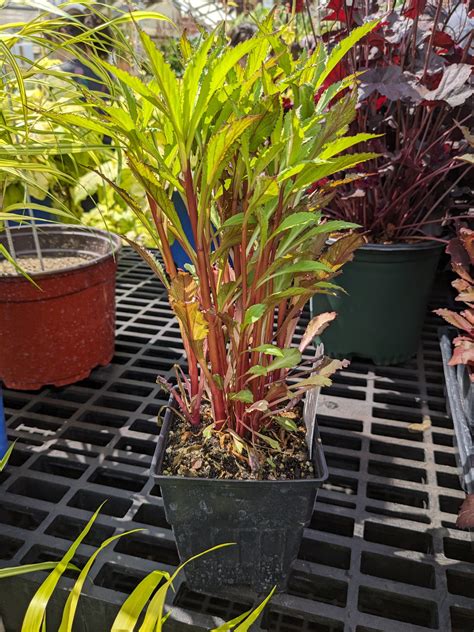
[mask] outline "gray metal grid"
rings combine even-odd
[[[274,632],[420,632],[430,630],[469,632],[474,630],[474,548],[470,534],[455,528],[456,515],[463,498],[455,463],[452,425],[446,411],[441,358],[437,337],[437,320],[428,314],[418,358],[400,367],[378,367],[357,361],[335,378],[333,386],[322,393],[318,419],[331,477],[319,493],[311,526],[307,528],[287,593],[273,598],[260,629]],[[111,366],[95,370],[88,380],[62,389],[46,388],[38,393],[5,392],[10,437],[18,440],[10,468],[0,476],[0,564],[5,565],[46,560],[62,553],[103,499],[108,500],[87,543],[79,551],[78,562],[93,551],[93,547],[114,533],[140,526],[148,530],[120,540],[100,558],[91,575],[93,583],[86,587],[86,594],[97,601],[117,605],[146,573],[159,567],[171,570],[178,562],[173,536],[165,520],[160,492],[148,475],[158,427],[155,417],[166,398],[155,383],[156,374],[170,376],[173,364],[182,360],[178,326],[167,307],[163,288],[134,254],[126,250],[119,265],[117,296],[117,351]],[[200,630],[243,611],[252,600],[250,595],[231,593],[209,597],[190,592],[183,581],[172,598],[175,630]],[[0,587],[0,616],[8,608]],[[432,304],[441,305],[441,295]]]

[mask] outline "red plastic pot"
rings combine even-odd
[[[116,255],[120,247],[120,240],[117,236],[95,229],[82,229],[74,226],[53,225],[37,227],[43,257],[85,255],[90,259],[83,264],[59,270],[32,275],[41,290],[21,276],[0,276],[0,380],[9,388],[21,390],[35,390],[47,385],[63,386],[86,378],[96,366],[109,364],[114,354]],[[16,256],[36,256],[31,227],[18,227],[11,230]],[[5,234],[0,236],[0,243],[8,248]]]

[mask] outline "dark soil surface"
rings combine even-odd
[[[306,427],[299,413],[297,418],[293,419],[297,426],[297,431],[287,431],[277,425],[264,431],[271,443],[278,441],[279,447],[269,445],[266,441],[257,437],[253,445],[247,440],[244,445],[233,435],[226,430],[202,433],[208,424],[195,428],[181,418],[175,417],[174,424],[170,431],[162,471],[166,475],[219,479],[260,480],[290,480],[315,477],[313,465],[309,459],[309,453],[306,441]]]

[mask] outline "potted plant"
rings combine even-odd
[[[439,0],[433,5],[422,2],[402,3],[401,7],[389,10],[383,6],[374,14],[370,3],[330,0],[326,17],[334,26],[324,36],[331,47],[366,19],[380,18],[379,26],[357,45],[326,80],[328,85],[350,72],[361,73],[356,118],[351,125],[353,133],[368,131],[381,136],[368,141],[367,148],[376,151],[381,157],[351,171],[357,179],[342,186],[325,209],[331,218],[359,223],[367,242],[356,254],[353,262],[346,267],[340,281],[347,294],[318,299],[314,306],[316,311],[336,310],[340,316],[323,337],[327,352],[335,357],[361,356],[382,364],[402,362],[410,358],[417,350],[429,294],[442,247],[438,239],[440,223],[448,216],[450,190],[465,176],[469,167],[456,159],[464,151],[465,143],[455,121],[467,121],[472,111],[472,89],[470,82],[472,67],[471,38],[452,22],[453,12]],[[457,8],[466,13],[465,5],[459,2]]]
[[[356,112],[353,92],[330,104],[339,93],[354,84],[354,76],[326,89],[315,108],[313,96],[354,44],[374,28],[373,22],[361,26],[329,54],[323,46],[314,54],[295,61],[269,16],[253,37],[231,49],[221,28],[202,38],[195,49],[183,35],[180,44],[185,70],[179,78],[150,38],[139,30],[147,68],[130,74],[92,55],[87,60],[109,85],[113,105],[103,107],[91,117],[72,116],[48,110],[41,115],[84,130],[94,129],[109,137],[147,193],[148,209],[137,203],[129,192],[108,180],[139,217],[160,250],[161,260],[139,245],[132,244],[152,268],[166,288],[179,325],[188,362],[188,376],[177,370],[174,384],[159,380],[173,395],[157,445],[155,472],[182,560],[213,543],[234,542],[238,545],[187,566],[187,580],[200,590],[213,590],[225,583],[246,584],[260,591],[275,585],[282,590],[312,512],[317,489],[328,475],[315,422],[315,394],[341,364],[309,351],[311,342],[336,316],[332,312],[314,318],[296,341],[295,332],[304,306],[314,294],[338,291],[333,281],[362,239],[348,231],[356,226],[348,221],[324,221],[321,210],[333,193],[315,192],[310,202],[305,194],[309,184],[375,157],[372,152],[347,154],[346,150],[371,137],[366,134],[351,136],[346,131]],[[188,239],[171,200],[175,190],[182,196],[192,228],[194,245]],[[170,237],[179,242],[192,263],[177,269],[171,253]],[[337,230],[343,236],[330,246],[325,240]],[[92,105],[95,97],[82,90],[81,98]],[[295,106],[286,112],[284,98],[291,98]],[[309,394],[303,411],[302,401]]]
[[[443,308],[434,311],[456,329],[440,328],[440,341],[449,407],[455,430],[458,466],[460,471],[461,485],[471,497],[470,503],[474,497],[474,275],[474,231],[465,226],[460,226],[456,237],[450,240],[446,250],[451,256],[451,266],[457,277],[452,284],[458,293],[456,300],[464,304],[464,308],[459,312]],[[467,512],[462,521],[462,526],[474,526],[471,507],[470,519],[466,520]]]

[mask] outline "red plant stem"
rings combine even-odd
[[[445,192],[439,197],[427,212],[423,212],[423,218],[429,218],[434,211],[440,204],[449,194],[451,191],[463,178],[472,167],[468,166],[455,181],[451,186],[446,188]],[[402,226],[403,229],[418,227],[432,222],[420,219],[415,224]],[[456,164],[452,165],[448,165],[446,171],[457,168],[463,166],[460,164]],[[431,195],[429,191],[420,201],[419,205],[422,206],[423,202]],[[440,221],[439,220],[435,220],[434,224]]]
[[[412,51],[411,69],[413,70],[415,65],[416,59],[417,46],[416,43],[417,38],[418,22],[419,18],[418,13],[415,17],[413,25]]]
[[[471,31],[466,44],[464,48],[460,63],[464,63],[470,50],[472,41],[473,41],[474,35],[474,31]]]
[[[430,57],[432,51],[434,38],[436,33],[439,19],[443,3],[443,0],[438,0],[433,24],[433,28],[429,40],[425,57],[425,60],[421,82],[425,79],[428,69]]]
[[[314,39],[315,46],[316,46],[318,38],[317,37],[316,31],[313,22],[310,7],[310,0],[305,0],[305,4],[306,10],[310,24]]]
[[[185,191],[190,219],[193,231],[196,246],[197,262],[197,272],[200,279],[200,296],[209,328],[207,338],[210,362],[212,375],[224,376],[224,369],[219,352],[218,338],[223,335],[222,329],[217,326],[211,298],[211,284],[209,271],[210,265],[210,250],[204,251],[203,242],[203,236],[199,234],[197,229],[198,217],[197,203],[191,167],[188,161],[185,177]],[[224,394],[212,378],[210,384],[212,395],[212,405],[217,429],[221,429],[226,419],[226,408]]]
[[[182,332],[183,342],[188,363],[188,368],[190,376],[191,388],[191,423],[194,425],[199,425],[200,421],[200,402],[196,396],[199,394],[199,372],[196,357],[183,331]]]
[[[404,191],[400,193],[396,200],[385,210],[384,215],[388,214],[392,209],[395,205],[399,205],[401,200],[404,199],[412,194],[414,189],[416,189],[420,187],[427,182],[435,178],[446,170],[446,167],[443,167],[433,172],[432,172],[426,176],[416,180],[413,184]],[[379,224],[383,219],[381,216],[374,224],[375,225]]]

